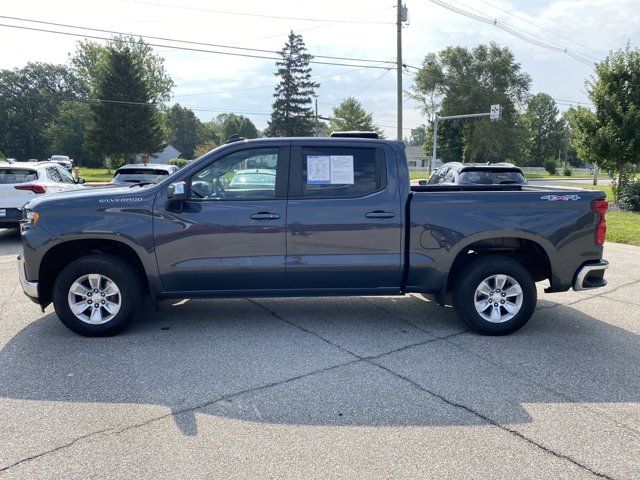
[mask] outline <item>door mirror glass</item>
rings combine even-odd
[[[83,178],[78,178],[76,182],[78,184],[85,184],[86,180]]]
[[[175,200],[187,200],[187,193],[186,182],[180,181],[170,184],[167,191],[167,195],[168,199]]]

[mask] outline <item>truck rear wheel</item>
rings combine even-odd
[[[108,336],[118,334],[129,325],[143,299],[143,290],[138,273],[128,264],[118,256],[96,254],[92,254],[76,260],[63,269],[55,281],[53,292],[53,304],[58,317],[69,329],[83,336]]]
[[[529,272],[517,261],[504,256],[490,255],[479,258],[473,262],[455,279],[456,283],[453,293],[454,306],[458,313],[469,327],[476,332],[485,335],[505,335],[517,331],[529,320],[535,309],[537,294],[534,280]]]

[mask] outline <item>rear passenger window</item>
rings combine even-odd
[[[357,197],[371,194],[384,188],[386,182],[384,156],[381,150],[373,148],[306,147],[302,149],[302,197]]]
[[[50,180],[55,181],[53,182],[58,182],[62,183],[63,179],[60,173],[56,167],[51,166],[46,168],[47,174]]]

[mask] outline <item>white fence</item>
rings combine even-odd
[[[544,167],[519,167],[526,173],[537,173],[546,174],[547,172]],[[575,168],[571,168],[573,174],[593,174],[593,169],[589,168]],[[558,167],[558,172],[562,173],[562,167]]]
[[[548,173],[544,167],[520,167],[524,173],[537,173],[544,174]],[[592,168],[571,168],[573,174],[584,175],[591,175],[594,173]],[[409,171],[412,172],[429,174],[429,167],[419,167],[409,166]],[[442,163],[438,161],[436,164],[434,169],[440,167]],[[562,168],[558,167],[558,173],[562,175]]]

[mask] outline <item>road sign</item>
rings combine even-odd
[[[497,104],[493,104],[495,105],[491,105],[490,112],[490,120],[493,122],[500,120],[502,115],[502,109],[501,105]]]

